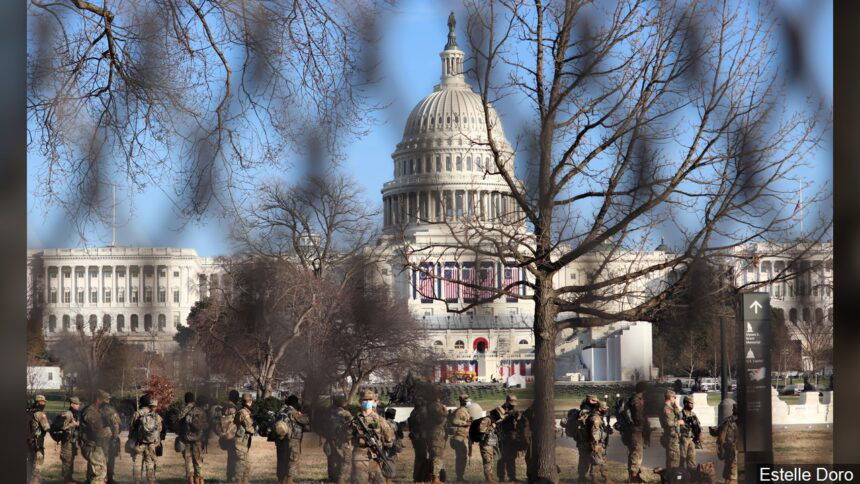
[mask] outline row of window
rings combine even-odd
[[[89,270],[90,277],[95,278],[99,275],[99,271],[98,267],[91,267]],[[77,278],[85,278],[85,270],[81,269],[74,270]],[[101,274],[105,276],[110,276],[113,272],[111,268],[108,267],[101,270]],[[139,270],[132,269],[128,272],[133,279],[139,277]],[[126,271],[118,268],[115,275],[119,278],[124,278]],[[58,275],[58,271],[49,269],[49,277],[52,279],[56,279]],[[144,269],[144,277],[148,278],[152,277],[154,272],[150,269]],[[166,268],[159,268],[159,277],[166,278]],[[71,270],[63,270],[63,277],[68,280],[71,276]],[[173,271],[173,277],[177,278],[181,276],[179,271]]]
[[[444,166],[442,155],[435,155],[435,165],[432,157],[428,155],[423,158],[403,160],[395,160],[394,175],[397,176],[428,173],[433,173],[435,168],[435,173],[448,172],[469,172],[474,171],[483,172],[485,162],[488,169],[493,166],[492,158],[488,157],[484,159],[480,156],[475,156],[473,165],[472,155],[466,157],[446,155],[444,159]]]
[[[90,289],[87,301],[94,304],[99,302],[99,294],[97,289]],[[112,290],[104,287],[101,302],[106,303],[112,303]],[[48,302],[52,304],[58,303],[58,292],[56,288],[49,289]],[[75,303],[82,304],[85,302],[85,291],[80,287],[75,296]],[[152,288],[144,288],[143,303],[151,303],[153,293]],[[139,290],[133,287],[130,292],[130,303],[139,303]],[[117,289],[116,298],[116,303],[125,303],[125,288]],[[160,289],[157,294],[157,303],[166,303],[167,299],[166,290]],[[62,299],[62,303],[67,304],[71,303],[71,291],[67,289],[63,292]],[[180,293],[178,287],[172,291],[172,297],[173,303],[180,303]]]
[[[457,340],[454,344],[454,349],[461,349],[459,350],[465,349],[465,344],[463,340]],[[530,343],[526,339],[522,339],[518,341],[518,345],[527,345]],[[435,340],[433,344],[435,346],[444,346],[443,340]],[[474,345],[478,350],[479,343],[484,342],[483,337],[481,340]],[[484,347],[486,349],[486,342]]]
[[[480,127],[484,127],[483,116],[460,116],[459,113],[454,113],[453,116],[449,114],[445,116],[423,116],[419,119],[414,120],[411,124],[411,129],[415,130],[420,129],[433,129],[453,126],[462,124],[467,126]]]
[[[167,328],[167,316],[163,314],[157,314],[157,327],[153,329],[153,319],[151,314],[144,314],[142,329],[139,323],[139,317],[136,313],[131,315],[127,330],[125,315],[121,314],[116,316],[115,332],[141,332],[151,332],[155,330],[163,333]],[[94,315],[90,315],[85,324],[84,315],[77,314],[74,321],[74,330],[79,331],[89,330],[91,333],[103,328],[108,331],[114,330],[112,316],[108,314],[103,315],[100,328],[98,317]],[[71,315],[63,315],[61,321],[62,325],[58,327],[57,315],[49,315],[47,323],[47,332],[52,333],[59,331],[69,331],[73,329]],[[175,329],[181,325],[180,313],[173,313],[173,322]]]
[[[524,270],[516,267],[503,267],[501,271],[497,269],[502,265],[491,262],[481,262],[478,266],[471,262],[459,263],[447,262],[443,265],[430,263],[423,265],[423,270],[413,272],[413,288],[412,299],[421,299],[422,303],[432,303],[434,299],[443,298],[447,302],[454,303],[458,302],[469,303],[476,302],[479,298],[483,300],[500,297],[490,288],[497,289],[505,288],[506,302],[518,302],[517,296],[525,293],[525,275]],[[478,289],[467,284],[482,286],[489,289]]]
[[[803,307],[799,314],[797,308],[790,308],[789,313],[788,320],[794,323],[798,322],[798,315],[801,317],[800,322],[810,322],[823,323],[825,320],[825,311],[820,307],[812,309],[809,307]],[[833,323],[833,310],[832,307],[827,309],[827,321]],[[777,310],[782,311],[782,308]]]

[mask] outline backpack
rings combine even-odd
[[[472,421],[469,428],[469,441],[476,443],[480,443],[483,438],[483,434],[480,430],[480,426],[483,418],[479,418]]]
[[[615,403],[614,413],[617,421],[622,429],[619,429],[623,432],[633,427],[634,423],[632,415],[632,403],[631,399],[620,399]]]
[[[184,415],[181,421],[182,434],[185,441],[190,442],[194,442],[200,440],[204,431],[206,430],[208,424],[205,412],[200,408],[195,406],[188,412]]]
[[[568,411],[567,421],[565,427],[565,435],[572,438],[579,444],[588,442],[588,419],[591,413],[588,409],[577,409],[575,408]]]
[[[69,432],[64,429],[66,423],[67,417],[66,413],[63,413],[56,415],[52,422],[49,431],[51,438],[56,442],[62,442],[67,440]]]
[[[137,443],[150,444],[159,442],[160,438],[159,421],[158,413],[150,411],[139,416],[137,423],[135,434],[135,439]]]
[[[234,414],[224,414],[216,420],[217,424],[221,430],[218,435],[222,438],[228,440],[232,440],[236,438],[237,431],[237,427],[234,420],[235,416]]]

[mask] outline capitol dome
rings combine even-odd
[[[442,71],[439,85],[413,108],[405,123],[402,139],[392,154],[394,179],[383,185],[384,223],[387,230],[398,227],[427,229],[435,223],[457,221],[472,217],[476,220],[492,222],[506,220],[510,222],[516,219],[516,205],[510,197],[510,187],[499,173],[488,136],[482,97],[466,82],[463,65],[466,54],[457,47],[454,18],[450,17],[448,41],[440,55]],[[514,152],[504,134],[501,121],[495,110],[489,105],[489,124],[492,140],[508,173],[514,173]]]

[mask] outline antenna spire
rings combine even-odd
[[[112,238],[111,247],[116,247],[116,185],[112,185],[112,196],[113,200],[112,207]]]

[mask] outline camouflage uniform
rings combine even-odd
[[[456,458],[455,466],[457,481],[463,481],[467,463],[470,446],[468,433],[472,418],[465,404],[469,401],[469,395],[461,395],[460,400],[461,406],[455,410],[452,416],[451,423],[453,427],[454,433],[451,439],[451,446],[454,450]]]
[[[105,484],[107,476],[106,457],[100,442],[110,437],[110,428],[104,425],[104,419],[98,407],[107,395],[105,392],[99,392],[99,397],[94,403],[89,405],[82,411],[80,419],[81,452],[87,463],[87,481],[94,484]]]
[[[185,466],[186,479],[191,483],[195,484],[202,483],[204,479],[202,470],[203,460],[203,448],[206,429],[194,431],[181,423],[187,418],[193,419],[196,414],[200,420],[202,412],[202,421],[208,421],[208,417],[203,409],[192,402],[188,402],[179,414],[180,428],[181,434],[176,437],[181,440],[183,445],[182,454],[184,460]]]
[[[504,416],[504,409],[498,407],[492,410],[488,416],[482,418],[478,426],[478,431],[482,437],[479,445],[485,482],[496,483],[497,472],[496,465],[496,450],[498,446],[498,437],[496,433],[496,422]]]
[[[254,431],[254,424],[249,406],[253,401],[253,397],[248,393],[242,394],[243,407],[236,412],[234,422],[237,428],[237,435],[233,446],[236,457],[236,481],[241,484],[250,483],[251,473],[251,467],[249,457],[249,452]]]
[[[497,463],[497,473],[499,481],[516,481],[516,463],[517,459],[522,453],[522,444],[517,433],[516,428],[521,415],[515,408],[517,397],[513,395],[507,395],[504,407],[506,411],[505,418],[497,425],[499,429],[499,442],[500,458]]]
[[[650,441],[650,425],[644,411],[644,393],[638,392],[629,399],[629,403],[632,422],[632,426],[626,428],[622,436],[628,448],[628,470],[629,482],[643,482],[641,476],[641,466],[646,442]]]
[[[346,404],[345,399],[341,399],[336,407],[332,409],[329,418],[329,430],[324,447],[327,458],[328,476],[329,481],[341,484],[346,483],[349,477],[349,460],[351,452],[351,444],[349,438],[345,438],[346,429],[352,417],[351,413],[341,406]]]
[[[725,480],[726,484],[737,484],[737,460],[738,454],[737,450],[738,430],[738,418],[735,407],[733,414],[727,417],[719,426],[717,430],[717,449],[718,457],[724,461],[723,477]]]
[[[577,443],[578,459],[577,472],[579,481],[584,483],[590,471],[592,462],[590,457],[591,449],[588,435],[583,435],[578,432],[578,439]],[[599,403],[596,395],[588,394],[580,404],[580,416],[583,411],[588,413],[589,417],[598,409]],[[572,425],[578,425],[575,421]]]
[[[430,464],[426,430],[427,422],[427,407],[421,399],[416,401],[416,405],[407,420],[407,424],[409,429],[409,435],[414,451],[413,475],[412,478],[414,482],[426,482],[430,480],[431,470]]]
[[[70,408],[63,413],[64,421],[62,429],[65,433],[64,439],[60,443],[61,475],[65,482],[74,482],[73,476],[74,472],[74,459],[78,452],[78,439],[77,439],[79,423],[78,410],[71,408],[71,405],[80,405],[80,400],[76,397],[70,397]]]
[[[606,436],[606,432],[603,419],[608,408],[606,402],[600,402],[599,411],[590,413],[587,422],[588,440],[590,467],[590,479],[592,483],[603,483],[608,482],[608,479],[605,467],[606,461],[606,450],[604,446],[604,440]]]
[[[430,403],[427,407],[428,423],[427,430],[427,434],[429,442],[429,456],[431,471],[431,482],[439,482],[444,471],[444,454],[445,450],[448,445],[446,430],[447,410],[443,404],[438,400]]]
[[[228,482],[232,482],[236,480],[237,460],[237,456],[234,444],[232,441],[228,443],[226,451],[227,456],[226,469],[226,479]],[[234,422],[238,409],[237,405],[229,400],[222,409],[222,416],[232,416]]]
[[[665,449],[666,453],[666,469],[677,468],[680,464],[679,427],[678,421],[681,417],[681,413],[674,401],[675,393],[672,391],[666,391],[666,399],[672,399],[671,403],[667,402],[664,406],[660,414],[660,422],[663,432],[661,439],[661,443]]]
[[[106,478],[109,483],[114,482],[115,461],[121,451],[120,444],[121,419],[115,408],[109,404],[109,395],[99,409],[106,427],[110,429],[110,436],[102,441],[102,447],[106,460]]]
[[[696,451],[693,430],[685,424],[680,427],[679,447],[680,465],[688,469],[696,469]],[[691,410],[685,408],[681,410],[681,419],[692,417],[697,420],[695,413]],[[684,403],[692,402],[692,398],[685,396]]]
[[[370,482],[377,483],[384,483],[385,479],[378,463],[374,459],[365,440],[354,425],[351,429],[351,440],[353,449],[352,456],[351,482],[361,484]],[[361,420],[368,429],[374,433],[383,446],[391,446],[394,441],[394,433],[384,418],[374,411],[366,415],[361,410],[354,418]],[[377,400],[375,395],[372,391],[366,390],[361,393],[361,400]]]
[[[301,443],[303,432],[306,431],[310,423],[309,417],[293,407],[288,405],[282,412],[287,414],[292,423],[292,431],[289,438],[280,439],[276,439],[277,475],[279,484],[291,484],[298,475],[299,465],[301,454]]]
[[[158,434],[160,436],[164,427],[162,417],[155,410],[158,403],[156,400],[151,400],[146,407],[143,407],[133,414],[130,426],[129,437],[133,442],[132,463],[132,471],[134,482],[140,482],[143,474],[149,483],[154,483],[156,478],[157,454],[157,448],[160,442],[158,437],[155,442],[146,443],[138,441],[138,430],[142,417],[150,413],[155,413],[158,423]]]
[[[534,411],[533,407],[529,407],[522,414],[517,426],[517,431],[524,447],[524,455],[526,466],[527,482],[534,482],[536,475],[535,463],[533,453],[533,430]]]
[[[44,410],[46,402],[45,396],[37,395],[34,399],[33,407],[29,411],[30,415],[28,429],[28,444],[27,465],[28,483],[39,483],[41,478],[41,470],[44,460],[44,442],[45,436],[50,429],[50,424]]]

